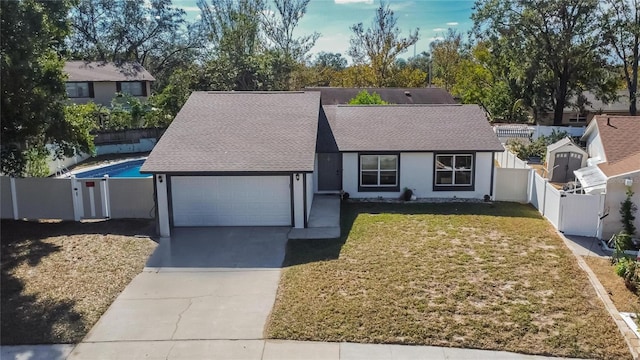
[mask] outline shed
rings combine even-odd
[[[551,182],[564,183],[575,180],[574,171],[586,166],[588,153],[578,146],[568,136],[553,144],[547,146],[546,157],[548,178]]]

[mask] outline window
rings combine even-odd
[[[93,84],[88,82],[66,82],[66,88],[67,96],[70,98],[86,98],[93,97]]]
[[[569,118],[569,120],[570,123],[580,123],[588,121],[586,115],[576,115]]]
[[[117,91],[122,93],[127,94],[134,96],[146,96],[146,87],[144,82],[137,82],[117,82]]]
[[[399,187],[398,174],[398,155],[360,155],[360,191],[398,191]]]
[[[435,168],[435,173],[434,190],[473,190],[473,160],[474,158],[472,154],[443,154],[441,155],[436,155]]]

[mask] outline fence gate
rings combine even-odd
[[[108,183],[108,177],[102,178],[92,178],[72,179],[74,207],[77,220],[84,219],[106,219],[110,218],[109,190]]]
[[[569,193],[562,195],[561,202],[561,217],[559,230],[568,235],[591,236],[597,236],[600,213],[604,199],[604,194],[589,195],[585,194],[573,194]]]

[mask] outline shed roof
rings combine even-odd
[[[68,81],[72,82],[85,81],[93,81],[97,82],[108,81],[155,81],[155,78],[143,67],[139,63],[127,62],[117,64],[109,62],[66,61],[64,68],[64,72],[68,74]]]
[[[151,153],[140,171],[155,173],[201,173],[224,172],[313,172],[320,102],[320,94],[312,92],[194,92],[183,107]]]
[[[615,116],[599,115],[594,118],[595,126],[600,135],[607,162],[598,165],[601,169],[608,177],[612,177],[640,169],[640,116]]]
[[[573,151],[574,150],[581,153],[586,156],[588,156],[588,153],[573,142],[569,137],[566,137],[554,143],[547,146],[547,153],[550,153],[556,150],[566,147],[571,147]]]
[[[444,89],[435,87],[423,88],[352,88],[330,87],[313,87],[309,88],[305,88],[305,91],[319,91],[321,94],[322,105],[334,105],[347,104],[360,92],[365,90],[371,93],[375,92],[385,101],[391,104],[455,104],[456,102],[452,95]]]
[[[325,106],[324,108],[340,151],[505,151],[489,123],[485,113],[478,105],[454,105],[353,105]]]

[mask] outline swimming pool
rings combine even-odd
[[[105,176],[103,175],[108,175],[113,178],[144,178],[153,176],[148,174],[141,174],[139,170],[146,159],[138,159],[123,162],[111,165],[104,166],[81,172],[75,174],[76,178],[100,178]]]

